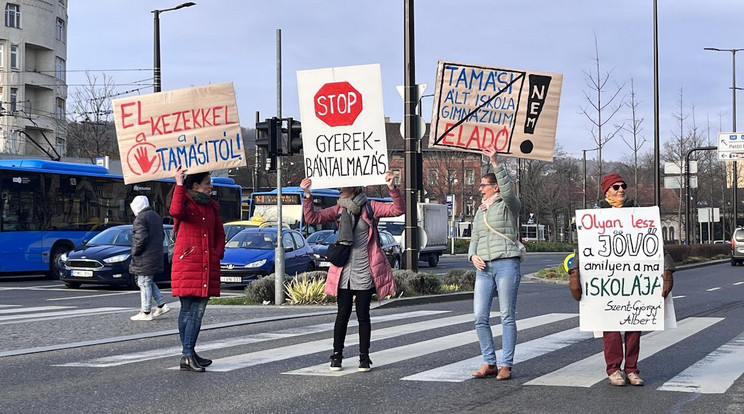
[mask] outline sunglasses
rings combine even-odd
[[[622,184],[616,184],[612,185],[612,188],[616,191],[617,191],[621,188],[623,189],[627,189],[627,185],[624,183]]]

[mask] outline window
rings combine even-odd
[[[428,174],[428,184],[432,186],[440,184],[438,182],[438,170],[434,169],[429,169]]]
[[[20,18],[21,20],[20,6],[16,4],[8,3],[5,9],[5,23],[6,27],[20,28]]]
[[[0,44],[0,67],[4,67],[4,45],[2,44]]]
[[[65,37],[65,23],[63,19],[57,18],[56,23],[56,39],[60,41],[65,42],[66,38]]]
[[[457,171],[454,169],[448,169],[447,172],[447,179],[448,185],[454,185],[458,183],[457,175]]]
[[[17,108],[17,97],[18,89],[16,88],[11,88],[10,96],[10,100],[9,104],[11,113],[12,112],[16,112]]]
[[[56,116],[57,120],[64,121],[65,119],[65,102],[62,98],[57,98],[56,101]]]
[[[55,74],[56,78],[61,80],[64,81],[66,76],[66,64],[65,60],[59,57],[56,57],[55,64]]]
[[[393,173],[394,180],[393,178],[393,183],[395,186],[399,186],[400,184],[400,178],[401,172],[399,169],[395,169],[392,171]]]
[[[468,200],[465,206],[465,215],[468,216],[474,216],[475,205],[475,201],[471,199],[469,200]]]
[[[11,45],[10,56],[10,67],[13,69],[20,69],[20,61],[18,54],[18,45],[13,44]]]
[[[475,183],[475,170],[473,169],[466,169],[465,172],[465,185],[474,185]]]
[[[61,155],[65,155],[66,151],[65,150],[66,146],[66,142],[64,138],[60,137],[56,137],[56,143],[55,148],[57,152]]]

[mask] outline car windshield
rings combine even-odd
[[[334,233],[331,233],[326,237],[321,240],[318,244],[327,245],[329,245],[335,243],[338,237],[338,233],[336,232],[332,232]]]
[[[326,231],[319,231],[314,233],[307,237],[306,241],[311,244],[318,243],[320,243],[331,234],[334,232]]]
[[[90,239],[86,244],[89,245],[108,245],[131,246],[131,227],[121,228],[114,227],[105,230]]]
[[[272,250],[275,248],[276,236],[276,232],[262,232],[244,231],[236,235],[228,241],[225,247],[228,248],[254,249],[261,250]]]
[[[394,235],[401,235],[405,228],[405,223],[399,222],[382,221],[378,223],[378,228],[385,230]]]

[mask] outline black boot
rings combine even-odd
[[[358,371],[361,372],[369,372],[371,369],[372,362],[370,358],[368,353],[361,353],[360,355]]]
[[[205,368],[198,363],[193,354],[189,356],[182,356],[180,362],[180,371],[204,372]]]
[[[203,358],[198,355],[195,352],[194,354],[195,360],[197,361],[199,365],[206,368],[207,367],[211,365],[213,361],[211,359]]]
[[[331,355],[330,360],[331,358],[330,369],[332,371],[340,371],[342,368],[342,361],[343,357],[341,352],[335,352]]]

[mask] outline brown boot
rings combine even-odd
[[[498,380],[507,380],[511,379],[511,367],[502,366],[496,378]]]
[[[494,365],[484,364],[480,369],[472,374],[473,378],[485,378],[495,376],[498,374],[498,368]]]

